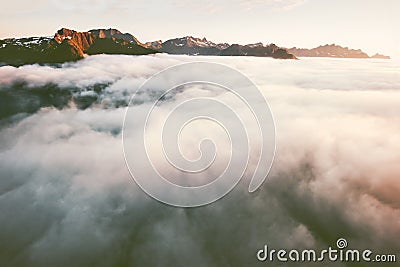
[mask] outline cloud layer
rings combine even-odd
[[[42,66],[0,67],[0,93],[14,96],[13,105],[23,106],[13,113],[3,115],[0,133],[0,262],[6,266],[185,266],[195,264],[199,266],[252,266],[257,264],[255,253],[265,244],[277,248],[324,248],[334,245],[337,238],[344,236],[352,247],[373,249],[377,253],[397,253],[400,248],[399,193],[400,129],[400,69],[391,61],[369,60],[310,59],[295,61],[283,61],[261,58],[223,58],[156,55],[140,57],[118,56],[95,56],[57,68]],[[139,189],[129,176],[122,153],[121,126],[127,101],[140,84],[156,72],[176,63],[199,60],[216,61],[235,67],[255,81],[267,98],[275,117],[278,137],[276,159],[269,177],[260,190],[253,194],[247,194],[247,181],[241,182],[237,188],[220,201],[206,207],[191,209],[172,208],[154,201]],[[60,106],[53,103],[54,99],[35,98],[38,103],[34,110],[25,110],[24,97],[33,90],[47,94],[49,85],[54,85],[53,95],[73,91]],[[82,106],[77,104],[81,95],[94,95],[96,100]],[[183,98],[191,95],[189,91],[176,97]],[[153,100],[151,92],[142,101]],[[15,86],[19,86],[20,95],[15,95]]]

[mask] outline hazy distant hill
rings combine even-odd
[[[386,59],[390,59],[390,56],[383,55],[378,53],[374,54],[376,55],[371,56],[371,58]]]
[[[327,44],[325,45],[310,49],[300,48],[296,48],[296,47],[288,49],[288,51],[297,57],[323,57],[346,58],[370,58],[367,54],[359,49],[355,50],[356,49],[349,49],[348,47],[344,47],[337,45],[333,44],[329,45]],[[385,58],[387,59],[391,57],[378,54],[371,57],[374,58]]]

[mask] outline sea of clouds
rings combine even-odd
[[[266,244],[274,248],[326,248],[342,237],[347,239],[350,247],[372,250],[377,253],[398,253],[400,249],[400,109],[400,65],[392,60],[358,59],[326,59],[276,60],[268,58],[238,57],[199,57],[163,55],[141,56],[98,55],[58,66],[27,65],[17,68],[8,65],[0,68],[0,265],[11,266],[257,266],[256,252]],[[141,191],[130,176],[124,160],[121,129],[126,107],[131,96],[146,79],[167,67],[190,61],[219,62],[237,69],[253,80],[268,100],[275,119],[277,138],[276,158],[268,178],[259,190],[252,194],[247,193],[248,180],[244,179],[232,192],[222,199],[205,207],[187,209],[170,207],[154,200]],[[154,94],[141,95],[142,104],[153,101]],[[338,262],[328,266],[347,266]],[[186,96],[193,96],[193,90]]]

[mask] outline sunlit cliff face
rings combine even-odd
[[[296,61],[283,61],[264,58],[157,56],[92,56],[78,62],[55,67],[33,65],[20,67],[0,67],[0,223],[0,261],[6,266],[187,266],[195,262],[199,266],[252,266],[257,264],[255,254],[265,243],[278,248],[318,248],[333,245],[337,238],[345,237],[353,247],[373,249],[378,252],[398,252],[400,248],[399,180],[400,170],[400,66],[392,61],[376,60],[303,59]],[[196,60],[219,62],[238,69],[254,81],[268,100],[275,119],[277,135],[276,157],[270,175],[259,191],[253,194],[247,192],[248,180],[244,180],[226,197],[208,206],[191,209],[174,208],[155,201],[140,190],[130,177],[123,158],[121,136],[122,121],[129,98],[146,79],[162,69],[179,63]],[[152,99],[150,92],[142,98],[144,104]],[[189,97],[194,93],[189,91],[178,96]]]

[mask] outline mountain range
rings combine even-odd
[[[11,38],[0,40],[0,60],[1,64],[20,66],[18,65],[38,63],[40,64],[53,63],[60,63],[82,59],[85,55],[106,54],[144,55],[149,54],[160,53],[194,55],[233,56],[246,56],[269,57],[281,59],[293,59],[304,56],[337,57],[368,58],[369,56],[360,50],[355,50],[335,45],[328,45],[322,46],[312,49],[306,49],[292,48],[288,49],[280,47],[274,44],[265,45],[261,43],[243,45],[237,44],[219,43],[215,43],[204,38],[197,38],[190,36],[172,39],[163,42],[159,40],[151,42],[142,43],[130,33],[122,33],[115,29],[96,29],[85,32],[80,32],[64,28],[56,32],[54,36],[50,37]],[[377,54],[373,57],[380,58],[388,58],[385,56]]]

